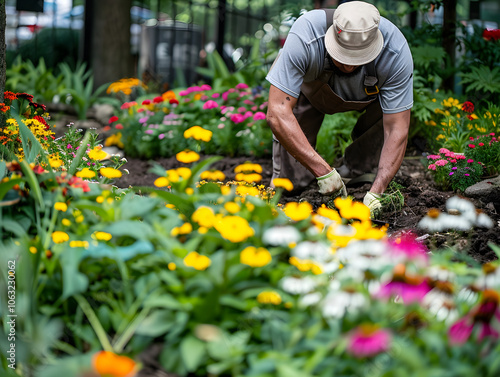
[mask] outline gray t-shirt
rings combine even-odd
[[[302,83],[316,80],[322,72],[324,67],[326,52],[324,38],[327,28],[324,10],[312,10],[299,17],[292,26],[285,43],[278,57],[266,78],[273,86],[298,99]],[[382,111],[387,114],[396,113],[410,109],[413,105],[413,62],[410,50],[406,39],[397,27],[385,18],[381,17],[379,28],[384,38],[384,46],[379,56],[375,59],[374,64],[380,92],[379,97]],[[335,75],[330,83],[334,92],[345,100],[354,101],[362,101],[370,99],[365,92],[363,83],[366,73],[366,66],[362,66],[356,75],[348,77]]]

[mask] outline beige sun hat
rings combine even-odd
[[[333,59],[343,64],[355,66],[365,65],[375,59],[380,53],[383,47],[384,41],[382,34],[379,29],[380,18],[380,14],[377,8],[371,4],[360,1],[351,1],[338,6],[334,13],[332,26],[327,31],[325,37],[325,45],[328,52]]]

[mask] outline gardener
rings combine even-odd
[[[340,192],[344,197],[347,193],[342,179],[376,171],[376,175],[370,190],[365,196],[363,202],[374,212],[381,208],[380,198],[401,165],[405,152],[410,121],[410,110],[413,104],[412,80],[413,64],[410,49],[403,35],[394,24],[382,17],[373,5],[358,0],[340,4],[337,9],[313,10],[299,17],[293,25],[284,45],[266,78],[271,83],[267,116],[267,120],[273,132],[273,179],[278,177],[289,178],[297,190],[304,190],[316,177],[320,194],[331,194]],[[330,166],[315,150],[316,138],[325,115],[344,112],[353,110],[362,112],[351,134],[353,141],[344,152],[343,164],[338,171]]]

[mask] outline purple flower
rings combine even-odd
[[[452,167],[452,170],[457,170],[459,168],[455,167]]]
[[[67,147],[67,149],[71,149],[72,148],[71,144],[68,144]]]
[[[450,172],[449,174],[450,176],[454,174],[454,172]]]
[[[467,173],[463,174],[466,176],[470,176],[471,175]]]

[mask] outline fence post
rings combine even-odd
[[[223,56],[223,51],[225,31],[226,15],[226,0],[218,0],[218,24],[216,40],[216,48],[221,57]]]

